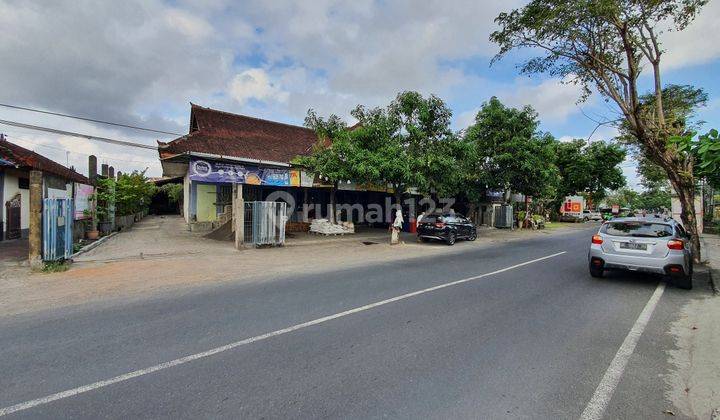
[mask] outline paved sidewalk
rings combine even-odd
[[[720,293],[720,235],[715,235],[705,234],[701,236],[701,256],[703,261],[705,261],[710,271],[711,279],[715,293]]]
[[[676,373],[665,378],[672,390],[668,396],[680,410],[681,414],[691,418],[710,419],[714,412],[720,408],[720,298],[717,294],[717,287],[720,282],[720,235],[701,235],[702,258],[710,272],[716,294],[703,290],[704,282],[699,275],[701,270],[696,271],[694,291],[690,292],[694,298],[679,311],[678,318],[673,324],[669,332],[674,337],[677,349],[668,352],[669,360],[677,369]]]

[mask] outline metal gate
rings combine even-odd
[[[503,205],[495,207],[494,211],[495,215],[495,228],[513,228],[513,205]]]
[[[21,238],[21,195],[17,194],[5,204],[6,210],[6,240]],[[0,236],[2,233],[0,230]]]
[[[288,205],[284,202],[260,201],[245,202],[244,215],[244,239],[245,243],[251,243],[257,246],[264,245],[283,245],[285,241],[285,224],[287,220],[286,210]]]
[[[73,203],[72,199],[66,198],[49,198],[43,200],[43,260],[48,261],[67,259],[72,255],[73,243],[72,244],[73,226]]]

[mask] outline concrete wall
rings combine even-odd
[[[696,194],[695,199],[695,208],[697,224],[697,229],[700,234],[703,232],[703,216],[704,214],[701,194]],[[672,196],[671,198],[672,218],[681,224],[682,224],[681,213],[681,206],[679,198],[676,196]]]
[[[183,216],[186,223],[190,223],[190,214],[191,192],[191,187],[190,189],[191,182],[187,173],[186,173],[183,179]]]
[[[5,202],[13,198],[16,194],[20,193],[21,197],[21,222],[22,236],[27,238],[29,226],[29,216],[30,212],[29,205],[29,189],[23,189],[19,188],[19,178],[29,178],[29,173],[13,169],[6,169],[5,171],[3,183],[3,201],[0,205],[2,206],[2,219],[6,228],[6,213]]]

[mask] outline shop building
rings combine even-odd
[[[302,204],[309,204],[314,208],[307,216],[311,218],[327,217],[326,209],[330,201],[330,185],[324,185],[322,179],[315,177],[292,165],[293,158],[303,155],[308,155],[317,141],[316,133],[308,128],[271,121],[215,110],[191,104],[188,134],[167,143],[158,142],[159,154],[165,180],[172,178],[183,184],[183,199],[182,214],[191,229],[209,230],[226,220],[231,208],[233,184],[243,184],[243,197],[245,201],[281,200],[285,197],[291,196],[295,206],[290,218],[290,222],[304,220]],[[390,189],[367,186],[358,186],[349,180],[339,185],[336,197],[338,203],[351,203],[366,206],[372,203],[383,205],[391,194]],[[342,220],[358,222],[356,214],[342,214]],[[280,196],[277,192],[287,193]]]

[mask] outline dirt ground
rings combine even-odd
[[[106,299],[140,297],[152,293],[224,282],[248,282],[297,273],[310,274],[337,269],[422,256],[455,252],[472,247],[486,247],[496,243],[532,237],[536,235],[557,235],[569,229],[582,229],[588,225],[579,224],[539,231],[482,229],[476,242],[458,242],[453,248],[440,243],[418,243],[412,234],[403,234],[404,244],[393,246],[388,244],[389,235],[381,230],[370,230],[340,237],[328,237],[300,234],[288,240],[285,247],[235,250],[232,243],[203,238],[201,234],[186,231],[181,217],[148,217],[128,231],[119,233],[99,246],[78,257],[68,271],[56,273],[34,273],[24,266],[2,267],[0,274],[0,316],[21,314],[43,309],[74,305]]]

